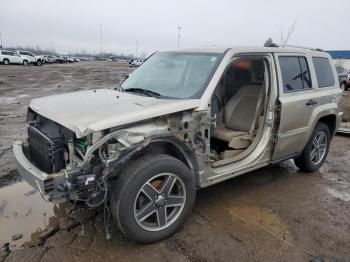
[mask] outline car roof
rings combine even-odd
[[[235,53],[247,52],[262,53],[297,53],[310,54],[322,56],[328,56],[328,53],[324,52],[320,50],[313,49],[301,47],[225,47],[217,48],[219,47],[214,47],[212,48],[204,48],[182,49],[177,49],[173,50],[163,51],[161,52],[182,52],[205,53],[224,53],[230,50],[231,51]]]

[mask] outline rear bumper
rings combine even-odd
[[[23,141],[15,141],[13,145],[13,151],[15,158],[17,169],[22,178],[45,197],[54,202],[62,202],[62,200],[65,200],[65,192],[57,192],[57,186],[63,182],[65,177],[65,172],[63,171],[56,173],[52,174],[48,174],[40,170],[30,162],[29,157],[29,152],[27,143]]]

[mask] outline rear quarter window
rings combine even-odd
[[[331,66],[328,58],[320,57],[314,57],[312,58],[316,74],[317,80],[319,88],[334,86],[335,84],[335,80]]]

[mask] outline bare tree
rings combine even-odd
[[[294,23],[292,25],[289,29],[287,33],[287,35],[285,39],[284,36],[283,30],[281,30],[281,46],[284,47],[286,46],[292,34],[293,34],[296,29],[297,19],[295,19]]]

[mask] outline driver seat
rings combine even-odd
[[[222,126],[218,126],[213,132],[212,137],[228,142],[228,147],[235,149],[247,149],[251,143],[254,136],[254,131],[258,126],[258,121],[256,121],[260,114],[263,97],[263,85],[247,85],[241,87],[239,90],[227,103],[224,110],[224,123]]]

